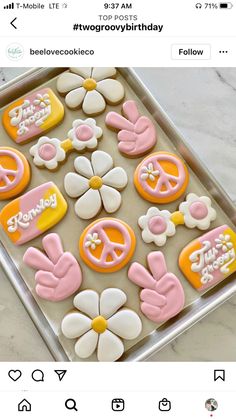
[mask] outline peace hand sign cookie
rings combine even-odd
[[[94,270],[98,272],[109,273],[117,271],[124,267],[129,261],[133,255],[136,243],[135,235],[132,229],[124,222],[118,219],[112,218],[103,218],[92,223],[85,229],[80,238],[79,247],[80,254],[85,263]]]
[[[38,296],[46,300],[52,301],[54,302],[63,300],[67,298],[79,289],[82,281],[82,275],[80,267],[74,256],[69,252],[64,252],[60,238],[57,234],[53,233],[44,237],[42,241],[43,247],[46,253],[46,255],[39,250],[33,247],[28,248],[24,255],[23,260],[28,266],[38,270],[35,275],[36,287],[36,292]]]
[[[24,155],[15,149],[10,147],[0,147],[0,200],[9,199],[18,195],[25,189],[28,184],[30,180],[30,167],[27,160]]]
[[[186,166],[182,160],[177,155],[166,152],[157,152],[146,157],[138,166],[135,171],[134,178],[134,184],[139,194],[146,200],[155,203],[163,204],[174,201],[180,197],[185,191],[188,185],[189,179],[189,174]]]

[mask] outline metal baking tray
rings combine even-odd
[[[143,339],[124,354],[120,361],[145,361],[153,354],[161,349],[182,333],[230,298],[236,291],[236,276],[235,274],[230,277],[230,281],[224,281],[197,299],[194,303],[187,307],[176,317],[163,325]],[[236,209],[232,202],[214,178],[199,160],[192,150],[186,144],[183,138],[165,112],[153,97],[150,92],[142,82],[135,72],[129,68],[118,68],[121,74],[170,140],[176,149],[182,156],[192,170],[231,221],[236,227]],[[27,311],[44,340],[56,361],[67,361],[69,360],[57,336],[50,325],[24,281],[20,273],[5,248],[2,242],[0,242],[0,262],[11,283],[25,307]],[[0,88],[0,107],[3,107],[11,101],[16,99],[30,90],[35,88],[65,70],[64,68],[39,68],[32,69]]]

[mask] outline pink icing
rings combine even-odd
[[[44,144],[41,146],[40,147],[38,151],[39,155],[43,160],[48,161],[52,159],[56,156],[56,147],[52,144],[46,143],[48,144]]]
[[[127,256],[130,251],[131,242],[131,238],[129,232],[125,226],[118,220],[112,219],[106,219],[98,221],[88,230],[86,235],[84,239],[83,248],[84,252],[89,260],[94,264],[102,268],[110,268],[115,266],[121,263]],[[90,247],[85,247],[85,243],[88,239],[88,234],[92,234],[98,233],[98,239],[100,239],[103,245],[103,249],[100,260],[94,257],[90,250]],[[104,229],[113,228],[118,230],[122,235],[124,239],[124,244],[115,243],[111,241],[104,230]],[[110,255],[112,257],[112,261],[107,261],[107,257]],[[120,255],[116,254],[116,250],[122,251]]]
[[[195,201],[197,202],[194,202],[190,205],[189,210],[192,217],[198,220],[205,218],[208,214],[208,210],[206,204],[200,201]]]
[[[80,287],[82,280],[82,274],[80,266],[74,256],[69,252],[64,252],[60,238],[57,234],[53,233],[44,237],[42,242],[45,254],[33,247],[28,248],[24,255],[23,260],[27,265],[37,270],[35,277],[36,283],[36,292],[39,297],[51,301],[61,301],[67,298],[76,292]]]
[[[150,253],[149,254],[147,259],[149,268],[152,274],[140,264],[136,262],[132,263],[128,272],[128,278],[133,282],[144,289],[140,292],[141,306],[141,310],[145,316],[154,322],[157,323],[165,322],[176,315],[183,309],[185,300],[184,291],[182,286],[178,278],[174,274],[167,272],[167,270],[164,256],[162,252],[155,251]]]
[[[121,152],[129,156],[138,156],[144,154],[150,150],[155,145],[157,140],[155,127],[150,119],[144,116],[140,116],[135,102],[131,100],[123,103],[123,112],[125,117],[115,112],[109,112],[106,117],[106,124],[110,126],[120,130],[118,134],[118,147]]]
[[[94,134],[92,128],[86,125],[82,125],[78,127],[77,127],[75,132],[78,139],[78,140],[82,141],[86,141],[90,140],[93,136]]]
[[[15,160],[17,166],[16,170],[11,170],[0,165],[0,179],[1,183],[4,183],[4,185],[0,186],[0,194],[4,192],[7,192],[11,190],[17,186],[22,179],[22,178],[24,174],[24,165],[21,159],[20,158],[13,150],[1,149],[0,152],[0,157],[3,156],[7,156]]]
[[[155,216],[150,219],[149,219],[148,223],[148,227],[150,231],[154,234],[161,234],[166,231],[167,225],[166,220],[163,218],[159,216]]]
[[[143,160],[138,169],[138,180],[143,189],[150,195],[157,198],[161,198],[170,197],[175,194],[181,189],[185,182],[186,176],[184,165],[180,159],[177,156],[159,152],[152,155]],[[152,163],[153,167],[153,171],[159,171],[158,180],[154,189],[148,184],[146,179],[142,179],[141,176],[144,173],[143,170],[144,167],[148,167],[149,163]],[[162,161],[167,161],[177,166],[178,172],[177,176],[166,173],[160,163]],[[174,184],[169,183],[173,182]]]

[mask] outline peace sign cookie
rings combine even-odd
[[[145,158],[138,166],[135,171],[134,178],[134,184],[139,194],[146,200],[155,203],[159,203],[159,204],[172,202],[180,197],[186,190],[189,180],[189,174],[186,166],[182,160],[177,155],[166,152],[156,152]]]
[[[28,162],[24,155],[15,149],[10,147],[0,147],[0,200],[8,199],[16,196],[24,190],[28,184],[30,179],[30,167]]]
[[[109,273],[117,271],[124,267],[129,261],[134,253],[136,242],[135,235],[132,229],[124,222],[118,219],[112,218],[103,218],[92,223],[85,229],[80,238],[79,247],[80,254],[85,263],[92,269],[98,272]]]

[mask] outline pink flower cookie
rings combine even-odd
[[[205,195],[200,197],[193,193],[187,195],[185,202],[180,203],[179,210],[171,214],[168,210],[161,210],[156,207],[152,207],[148,209],[147,213],[139,218],[138,223],[142,231],[142,238],[145,243],[149,243],[154,242],[156,246],[164,246],[168,238],[176,234],[176,226],[180,225],[184,225],[189,228],[194,228],[196,227],[201,230],[207,230],[210,226],[211,222],[215,220],[217,215],[215,210],[211,205],[211,199]]]
[[[166,321],[175,316],[183,309],[185,300],[184,291],[182,286],[178,278],[173,273],[167,272],[167,269],[163,253],[156,251],[148,254],[147,261],[151,273],[140,264],[136,262],[132,263],[128,272],[128,278],[133,282],[144,289],[140,292],[141,306],[141,310],[146,317],[156,323],[161,323]]]
[[[42,241],[43,247],[46,253],[46,255],[37,249],[33,247],[28,248],[24,255],[23,260],[28,266],[38,270],[35,275],[36,287],[36,292],[38,296],[46,300],[55,302],[64,300],[76,292],[80,287],[82,280],[82,274],[80,266],[74,256],[69,252],[64,252],[63,249],[60,237],[55,233],[51,233],[44,237]]]
[[[148,117],[140,115],[135,101],[129,100],[123,104],[122,109],[124,117],[116,112],[109,112],[106,117],[106,123],[109,127],[114,128],[117,130],[120,130],[118,134],[118,149],[124,154],[128,157],[135,158],[139,157],[145,154],[152,149],[155,145],[157,140],[156,131],[154,126],[152,122]]]

